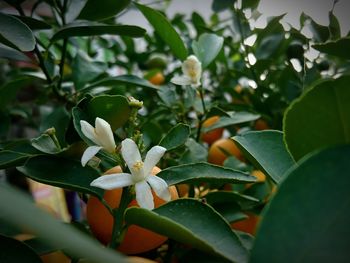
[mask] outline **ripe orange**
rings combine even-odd
[[[224,139],[220,139],[213,143],[209,149],[208,156],[208,162],[214,164],[219,165],[223,165],[224,162],[228,156],[227,155],[227,154],[235,156],[238,160],[244,161],[244,158],[241,152],[234,141],[230,139],[226,138],[228,139],[222,138]]]
[[[158,72],[154,74],[150,77],[148,79],[152,84],[157,85],[162,85],[164,83],[165,79],[162,73],[158,71]]]
[[[206,133],[203,133],[201,136],[202,141],[203,141],[209,144],[210,145],[217,140],[221,138],[224,130],[224,128],[218,128],[216,129],[215,129]],[[215,124],[220,118],[219,116],[212,116],[203,122],[203,127],[206,128],[207,128]]]
[[[123,241],[118,248],[118,250],[126,254],[136,254],[145,252],[156,248],[166,241],[167,237],[155,233],[135,225],[131,225],[128,229],[126,233]],[[96,237],[99,240],[104,244],[108,244],[110,242],[112,233],[114,219],[110,213],[96,197],[91,196],[88,201],[87,206],[87,220],[90,226],[92,232]],[[107,190],[104,195],[104,199],[113,209],[119,206],[122,193],[122,189]],[[175,186],[171,186],[169,189],[171,194],[172,200],[177,199],[178,197],[177,191]],[[122,172],[121,167],[117,166],[105,172],[105,174],[120,173]],[[155,206],[155,208],[165,203],[165,201],[159,198],[153,193]],[[157,167],[154,167],[152,171],[153,176],[161,170]],[[128,206],[138,206],[136,200],[132,200]]]
[[[256,215],[252,213],[246,213],[248,217],[248,218],[245,219],[237,222],[232,223],[231,226],[233,229],[248,233],[252,235],[255,235],[256,230],[258,222],[259,222],[259,216]]]
[[[257,130],[263,130],[270,129],[270,128],[266,121],[262,119],[258,119],[258,121],[257,119],[254,125],[254,129]]]

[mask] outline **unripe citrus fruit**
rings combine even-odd
[[[221,138],[224,130],[224,128],[218,128],[202,134],[201,137],[202,140],[210,145],[217,140]],[[215,124],[220,118],[219,116],[212,116],[203,122],[203,127],[206,128],[207,128]]]
[[[122,242],[118,248],[118,250],[126,254],[136,254],[145,252],[156,248],[166,241],[167,237],[155,233],[135,225],[131,225],[128,229]],[[87,220],[90,226],[92,232],[103,244],[107,244],[111,241],[114,219],[107,209],[104,206],[96,197],[92,196],[88,199],[87,208]],[[107,190],[104,195],[104,198],[109,205],[113,208],[117,208],[120,202],[122,193],[122,189],[116,189],[112,190]],[[159,198],[153,193],[155,208],[165,203],[165,201]],[[177,190],[175,186],[169,187],[172,200],[178,198]],[[121,167],[117,166],[105,172],[105,174],[120,173],[122,172]],[[161,170],[157,167],[154,167],[152,171],[153,176]],[[136,200],[132,200],[128,206],[138,206]]]
[[[244,158],[241,152],[234,141],[230,139],[226,138],[222,138],[224,139],[220,139],[213,143],[209,149],[208,156],[208,162],[214,164],[219,165],[223,165],[224,162],[229,155],[233,155],[234,156],[238,159],[242,161],[244,160]]]

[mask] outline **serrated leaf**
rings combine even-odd
[[[211,207],[199,201],[192,199],[177,199],[151,211],[145,209],[133,207],[126,210],[125,220],[129,223],[138,225],[142,227],[147,228],[160,234],[168,236],[173,239],[190,245],[205,252],[223,257],[233,262],[247,262],[247,252],[241,243],[238,237],[231,229],[227,222]]]
[[[103,196],[104,190],[90,186],[90,183],[100,175],[97,171],[90,167],[83,167],[79,161],[75,161],[54,156],[37,156],[29,159],[22,167],[18,167],[17,169],[28,177],[39,182],[83,193],[91,194],[101,199]]]
[[[167,151],[175,149],[180,146],[186,143],[187,139],[189,138],[190,132],[190,128],[187,124],[180,123],[175,126],[163,137],[159,143],[159,145],[164,147],[168,150]]]
[[[350,219],[350,197],[349,193],[350,183],[350,167],[349,163],[350,147],[348,145],[325,150],[321,152],[317,152],[302,159],[295,168],[289,171],[285,180],[281,183],[277,192],[263,213],[263,217],[257,232],[250,262],[267,262],[276,263],[288,261],[292,263],[297,262],[347,262],[349,253],[348,248],[350,241],[350,228],[346,227]]]
[[[283,140],[283,133],[279,131],[269,130],[265,131],[259,131],[247,132],[243,134],[233,137],[239,147],[243,152],[245,157],[257,167],[265,172],[264,173],[270,176],[272,180],[278,184],[283,180],[283,176],[287,170],[295,164],[293,159],[287,150],[285,144]]]
[[[283,126],[285,142],[289,151],[296,161],[307,154],[317,149],[323,148],[335,145],[350,143],[350,103],[350,90],[349,88],[350,76],[344,76],[334,80],[325,81],[311,88],[298,99],[290,105],[285,114]]]
[[[151,8],[141,4],[135,3],[137,7],[142,13],[148,21],[153,27],[157,33],[165,43],[167,43],[174,54],[178,59],[183,60],[188,56],[188,52],[181,38],[166,17],[159,12]]]
[[[226,183],[248,183],[255,182],[256,178],[245,173],[227,168],[220,166],[213,165],[208,163],[196,163],[192,164],[188,164],[170,167],[163,170],[156,175],[162,178],[170,185],[182,183],[197,182],[203,182]]]

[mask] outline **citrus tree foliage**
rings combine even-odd
[[[41,262],[41,255],[60,250],[75,262],[127,262],[126,254],[137,254],[167,262],[345,262],[348,257],[350,208],[349,145],[350,141],[349,34],[342,37],[338,20],[331,9],[329,13],[329,25],[320,25],[304,12],[300,17],[301,29],[282,27],[283,15],[269,18],[264,29],[252,26],[261,15],[257,10],[260,0],[238,1],[213,1],[209,19],[194,10],[189,17],[179,13],[169,16],[166,9],[172,1],[162,1],[145,5],[143,1],[78,0],[35,0],[29,5],[22,0],[7,1],[0,15],[0,175],[6,175],[6,183],[0,183],[0,242],[4,252],[0,252],[0,260]],[[87,218],[64,224],[38,209],[29,198],[12,185],[19,185],[12,178],[29,179],[76,193],[83,206],[88,205]],[[129,178],[128,184],[119,183],[118,175],[111,176],[120,187],[118,200],[110,200],[111,193],[90,184],[111,168]],[[155,209],[134,206],[153,198],[137,195],[146,193],[137,186],[142,181],[146,186],[150,184],[155,193],[170,202],[154,200]],[[120,18],[127,15],[137,12],[146,19],[148,31],[141,25],[122,24]],[[149,163],[161,156],[156,176],[142,180],[138,177]],[[140,161],[124,147],[126,138],[135,143],[141,154]],[[140,250],[126,244],[151,244],[155,234],[160,241],[154,247]],[[171,189],[171,198],[150,182],[154,180],[167,184]],[[30,230],[32,237],[24,242],[15,237]],[[97,230],[102,227],[109,231],[105,240]],[[300,32],[307,27],[312,34],[308,38]],[[92,214],[88,208],[98,203],[97,212]],[[318,53],[314,60],[307,55],[310,51]],[[153,232],[144,236],[139,227]]]

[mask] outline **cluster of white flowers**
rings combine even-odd
[[[170,201],[171,198],[167,183],[159,177],[151,174],[153,168],[159,161],[166,151],[165,147],[155,146],[150,149],[146,155],[144,162],[142,161],[140,152],[135,142],[128,138],[121,142],[121,150],[122,156],[128,167],[131,173],[119,173],[107,175],[104,175],[91,182],[91,186],[93,186],[108,190],[134,185],[135,186],[136,198],[137,203],[142,207],[150,210],[154,208],[154,203],[151,188],[155,193],[156,195],[166,201]],[[101,149],[103,149],[111,153],[115,152],[116,145],[114,140],[113,133],[109,124],[104,120],[100,118],[96,118],[95,123],[95,128],[86,121],[80,121],[82,133],[93,142],[97,146],[91,146],[86,149],[81,160],[82,165],[85,166],[89,160],[93,158]]]

